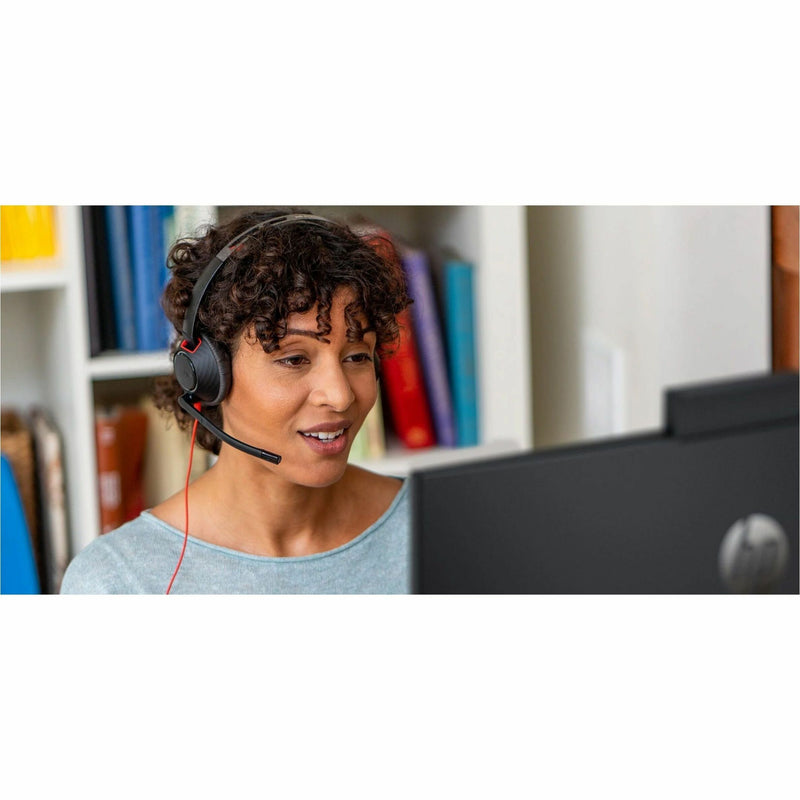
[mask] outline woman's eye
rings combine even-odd
[[[361,363],[372,362],[372,357],[367,353],[357,353],[350,356],[346,359],[356,363]]]
[[[303,365],[306,360],[304,356],[291,356],[284,358],[280,359],[276,362],[282,365],[290,367],[298,367]]]

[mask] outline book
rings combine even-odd
[[[771,211],[772,257],[771,282],[772,310],[772,371],[796,371],[800,368],[799,327],[798,323],[800,260],[798,243],[800,226],[799,206],[772,206]]]
[[[407,308],[396,317],[400,328],[399,339],[393,352],[381,355],[382,390],[393,430],[403,445],[411,450],[436,445],[436,438],[415,337],[410,309]],[[391,236],[385,231],[375,225],[352,225],[354,231],[380,252],[390,256]],[[402,265],[398,261],[396,268],[402,271]]]
[[[473,268],[470,263],[451,258],[443,264],[445,322],[447,348],[453,397],[458,447],[478,445],[479,418],[475,342],[474,291]]]
[[[146,396],[139,401],[139,407],[147,417],[147,431],[143,470],[143,500],[146,508],[151,508],[184,488],[189,458],[190,442],[190,433],[179,428],[173,416],[157,408],[150,397]],[[190,483],[200,476],[208,467],[208,452],[195,446],[190,477]]]
[[[158,211],[159,225],[156,238],[156,258],[160,276],[160,284],[157,313],[160,324],[161,347],[166,349],[170,346],[174,333],[172,324],[167,317],[161,305],[161,299],[165,288],[171,276],[168,260],[168,254],[175,239],[175,206],[157,206]]]
[[[145,509],[144,496],[144,460],[147,441],[148,419],[146,413],[136,405],[116,407],[117,419],[117,445],[120,455],[119,459],[123,513],[123,522],[135,519]]]
[[[111,272],[105,210],[103,206],[83,206],[81,210],[86,270],[87,301],[89,320],[90,346],[90,356],[94,357],[105,351],[117,349],[117,332],[111,276]]]
[[[0,561],[0,593],[5,594],[40,594],[40,585],[30,536],[21,498],[10,462],[4,452],[1,457],[0,492],[2,499],[0,506],[0,550],[2,554]]]
[[[100,316],[100,305],[96,264],[96,252],[94,240],[93,223],[91,213],[91,207],[82,205],[81,210],[85,268],[86,294],[89,334],[89,349],[91,358],[98,355],[103,351]]]
[[[427,395],[430,404],[437,441],[441,446],[456,447],[455,419],[442,329],[434,289],[431,269],[426,253],[420,249],[405,247],[400,251],[410,295],[414,301],[411,311]]]
[[[137,347],[133,278],[130,252],[127,214],[125,206],[106,206],[105,210],[108,235],[114,309],[117,326],[117,349],[125,351],[135,351]]]
[[[384,457],[386,453],[386,439],[384,421],[384,413],[382,405],[381,394],[379,390],[375,404],[367,416],[363,427],[366,429],[367,439],[366,458],[372,460],[376,460]]]
[[[57,249],[55,210],[53,206],[17,206],[5,205],[0,207],[0,258],[4,261],[20,261],[51,258],[56,255]],[[20,268],[25,264],[16,264],[15,267]]]
[[[62,438],[50,414],[44,408],[34,407],[30,411],[31,429],[34,437],[39,485],[41,532],[43,556],[42,592],[49,594],[59,594],[62,580],[70,559],[70,550]]]
[[[117,418],[111,410],[97,410],[95,417],[96,454],[100,523],[100,533],[105,534],[119,527],[124,522],[124,511],[122,497],[122,486],[120,466],[120,455],[117,443]]]
[[[386,451],[385,435],[381,397],[379,391],[375,404],[368,414],[351,447],[348,461],[354,462],[382,459]]]
[[[148,419],[144,410],[134,405],[125,406],[117,405],[110,408],[97,409],[95,419],[98,479],[101,517],[101,533],[105,533],[138,516],[145,507],[144,498],[144,462],[147,439]]]
[[[160,303],[163,275],[160,256],[163,249],[163,222],[158,206],[133,205],[128,208],[128,216],[131,262],[133,281],[134,313],[137,349],[143,351],[153,351],[166,347],[163,336],[164,330]]]
[[[411,449],[430,447],[436,444],[436,440],[415,339],[410,309],[407,308],[397,316],[400,329],[399,341],[394,352],[382,358],[381,363],[383,389],[391,419],[392,427],[404,446]]]
[[[0,416],[0,424],[2,452],[8,460],[13,472],[16,489],[20,497],[26,521],[26,529],[29,534],[38,576],[43,575],[43,552],[41,543],[38,493],[39,489],[36,472],[36,457],[33,438],[29,423],[21,411],[11,408],[4,408]]]
[[[365,423],[358,432],[351,445],[348,457],[350,463],[364,461],[368,458],[367,454],[368,448],[368,433],[366,427]]]

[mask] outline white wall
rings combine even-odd
[[[528,209],[532,328],[534,437],[536,447],[661,427],[663,391],[666,387],[770,370],[770,240],[768,207],[623,207],[597,206],[593,207],[532,207]]]

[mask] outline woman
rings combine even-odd
[[[409,536],[407,483],[347,464],[351,444],[378,396],[378,359],[398,338],[396,315],[410,303],[395,251],[387,240],[368,241],[342,225],[292,208],[245,214],[192,240],[178,240],[169,255],[172,272],[162,303],[179,336],[173,347],[175,375],[156,384],[156,405],[172,412],[184,429],[193,423],[197,444],[219,455],[214,465],[187,488],[112,532],[96,539],[75,558],[64,577],[61,593],[392,593],[409,591]]]

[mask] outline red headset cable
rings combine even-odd
[[[185,529],[183,545],[180,556],[166,592],[169,596],[174,581],[181,566],[188,540],[189,530],[189,515],[188,492],[190,478],[192,466],[193,453],[198,423],[196,419],[193,425],[191,439],[189,458],[184,491],[185,517]],[[201,403],[196,403],[195,408],[200,412]]]

